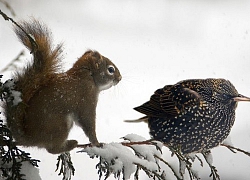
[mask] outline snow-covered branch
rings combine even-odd
[[[216,168],[213,164],[213,159],[211,151],[207,151],[207,152],[184,155],[177,149],[172,149],[163,145],[162,143],[155,141],[150,140],[146,140],[142,137],[135,134],[130,134],[123,137],[124,141],[125,142],[104,144],[102,147],[93,147],[90,145],[83,145],[84,149],[78,152],[85,152],[92,158],[99,158],[99,163],[95,166],[97,167],[100,180],[103,176],[105,180],[106,179],[113,174],[115,178],[120,178],[122,175],[123,180],[130,179],[133,174],[135,180],[139,179],[139,172],[143,171],[149,178],[163,180],[167,179],[166,175],[165,175],[168,169],[163,169],[161,165],[165,164],[173,174],[176,180],[185,180],[184,175],[187,170],[190,180],[199,180],[200,178],[198,170],[194,169],[193,164],[197,160],[202,168],[205,162],[210,169],[211,173],[209,177],[214,180],[220,180],[219,174]],[[176,169],[176,165],[171,164],[166,160],[162,157],[162,153],[163,147],[168,148],[172,153],[172,157],[176,157],[179,162],[178,169]],[[235,150],[243,153],[249,155],[250,153],[239,148],[236,148],[232,145],[224,144],[220,144],[232,150]]]
[[[135,180],[138,176],[138,169],[141,169],[150,177],[161,179],[164,173],[160,168],[158,159],[154,156],[161,156],[161,151],[162,143],[156,143],[156,145],[150,144],[152,145],[144,144],[139,143],[139,145],[130,145],[128,148],[128,144],[124,145],[121,143],[111,143],[109,144],[104,144],[102,148],[96,147],[88,147],[79,152],[85,152],[92,158],[99,157],[100,161],[97,165],[99,177],[105,176],[105,180],[107,178],[112,174],[116,177],[123,175],[123,179],[129,179],[134,172],[135,174]],[[126,136],[125,135],[124,139],[131,142],[142,142],[146,140],[144,138],[135,134],[130,134]]]

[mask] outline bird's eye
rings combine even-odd
[[[108,73],[111,75],[113,75],[115,71],[115,67],[113,65],[109,65],[107,69]]]
[[[222,94],[222,96],[224,100],[228,100],[232,98],[232,96],[228,94]]]

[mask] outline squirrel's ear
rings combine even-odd
[[[85,52],[83,56],[84,58],[85,59],[91,64],[92,68],[96,69],[100,69],[101,65],[103,62],[103,58],[102,56],[99,52],[90,50],[86,52]]]
[[[94,62],[95,69],[99,69],[101,64],[103,63],[103,59],[102,55],[98,52],[96,51],[92,51],[92,54],[91,55]]]

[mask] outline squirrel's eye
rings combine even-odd
[[[113,75],[115,71],[115,67],[113,65],[109,65],[107,69],[108,73],[111,75]]]

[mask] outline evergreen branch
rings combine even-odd
[[[1,164],[0,168],[2,172],[2,177],[3,177],[9,180],[24,180],[24,178],[25,174],[22,174],[21,171],[22,163],[24,162],[28,162],[32,165],[36,167],[38,167],[38,162],[40,162],[39,160],[33,159],[31,158],[29,153],[26,153],[26,152],[19,149],[14,142],[12,134],[9,128],[5,125],[4,125],[2,120],[0,120],[0,149],[0,153],[1,157],[0,158]],[[3,100],[9,98],[8,95],[10,95],[9,90],[5,88],[3,88],[3,84],[1,81],[2,76],[0,76],[0,100]]]
[[[38,160],[30,158],[30,154],[23,151],[16,147],[12,137],[11,131],[8,129],[6,125],[4,125],[2,120],[0,120],[0,132],[1,132],[0,136],[2,140],[1,143],[1,149],[0,147],[1,161],[2,163],[0,168],[3,173],[3,177],[13,180],[24,180],[24,178],[25,174],[22,174],[21,171],[22,163],[26,161],[30,163],[32,165],[36,167],[38,167],[38,162],[41,162]]]
[[[74,177],[75,170],[73,164],[71,160],[71,157],[69,152],[65,152],[58,156],[57,161],[56,168],[55,172],[56,171],[60,168],[58,176],[63,175],[63,180],[71,180],[71,176],[73,175]]]
[[[156,158],[158,159],[170,168],[177,180],[182,180],[184,179],[180,178],[178,174],[170,164],[162,158],[158,156],[155,155]]]
[[[177,149],[174,149],[169,147],[169,148],[173,153],[174,156],[175,154],[179,161],[179,168],[180,168],[179,172],[182,177],[182,179],[186,168],[189,174],[190,180],[198,180],[200,179],[196,173],[195,174],[192,168],[192,162],[190,162],[190,158],[192,160],[189,156],[185,156],[181,153],[180,148],[179,146]]]
[[[220,180],[220,177],[217,170],[215,166],[214,167],[208,159],[208,155],[211,155],[211,151],[206,151],[208,152],[203,152],[202,154],[204,158],[209,166],[211,171],[211,174],[208,176],[213,178],[213,180]]]
[[[166,178],[163,171],[162,174],[159,174],[155,171],[151,171],[147,169],[147,168],[140,164],[136,163],[134,163],[137,167],[137,169],[141,169],[146,173],[149,178],[153,178],[153,179],[157,178],[159,180],[166,180]]]

